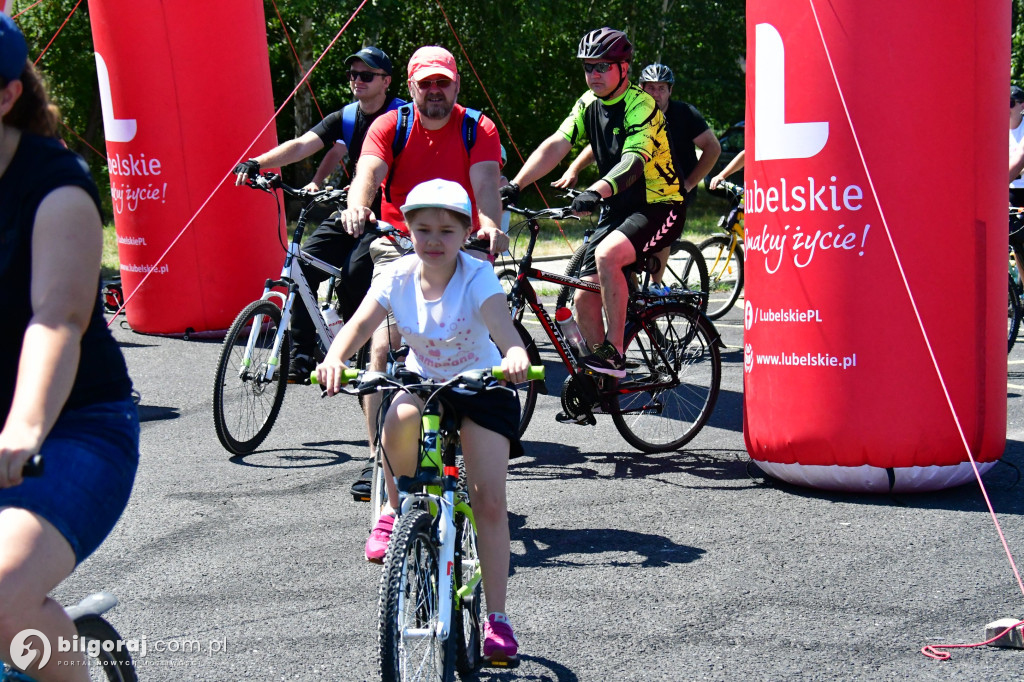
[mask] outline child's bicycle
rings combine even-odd
[[[485,664],[481,654],[482,628],[482,583],[475,524],[462,464],[456,452],[459,445],[458,416],[445,397],[450,390],[479,393],[492,390],[510,390],[498,383],[503,377],[500,366],[487,370],[470,370],[442,383],[410,376],[347,369],[343,377],[351,383],[346,391],[362,395],[380,391],[404,391],[423,399],[419,463],[414,477],[400,477],[395,481],[401,501],[384,563],[379,592],[378,627],[378,650],[382,680],[452,680],[456,671],[466,680]],[[529,379],[543,380],[543,367],[530,367]],[[514,667],[515,661],[490,661],[495,667]]]
[[[78,604],[64,609],[75,625],[78,637],[78,650],[84,652],[91,679],[112,682],[138,682],[134,663],[118,632],[102,616],[117,605],[116,596],[105,592],[90,594]],[[31,682],[31,678],[0,661],[0,682]],[[36,455],[25,464],[22,472],[23,476],[41,476],[43,472],[43,461],[41,455]],[[44,648],[38,655],[49,656],[49,651]],[[49,646],[57,646],[55,641]]]
[[[701,311],[703,292],[678,289],[664,295],[647,293],[638,281],[638,274],[651,272],[657,264],[653,257],[624,269],[630,286],[624,334],[625,377],[618,380],[586,370],[541,302],[530,280],[535,279],[599,294],[600,284],[533,268],[533,252],[537,242],[541,219],[572,219],[569,206],[535,211],[508,205],[507,209],[525,217],[525,227],[529,232],[529,243],[519,264],[515,283],[508,297],[515,318],[528,307],[536,317],[569,372],[561,390],[562,411],[555,419],[566,424],[596,424],[595,414],[608,414],[627,443],[646,453],[676,451],[695,436],[709,419],[719,393],[721,377],[720,334]],[[546,389],[542,380],[531,380],[517,386],[524,411],[519,433],[524,433],[538,394]],[[527,347],[536,347],[531,339]]]
[[[744,240],[744,190],[742,186],[723,180],[716,188],[724,191],[732,204],[730,211],[719,220],[719,227],[723,229],[725,234],[714,235],[700,243],[699,248],[706,263],[709,280],[710,297],[706,313],[711,320],[717,320],[726,314],[735,304],[742,292],[744,279],[744,262],[742,245]]]
[[[253,188],[272,193],[279,187],[285,194],[308,201],[300,212],[291,242],[284,249],[286,255],[280,277],[276,280],[267,279],[262,296],[241,311],[227,332],[217,366],[213,395],[214,424],[219,441],[231,453],[241,455],[250,453],[264,441],[273,426],[284,399],[290,361],[289,325],[294,304],[304,305],[313,322],[322,352],[329,348],[340,326],[336,305],[336,279],[342,275],[339,269],[302,251],[300,247],[309,211],[315,207],[344,208],[347,201],[347,189],[327,189],[313,192],[288,186],[274,173],[264,173],[246,182]],[[303,273],[300,262],[330,275],[327,299],[322,307]],[[388,224],[379,221],[377,230],[367,230],[394,239],[408,246],[408,239]]]

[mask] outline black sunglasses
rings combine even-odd
[[[598,63],[584,63],[583,66],[586,73],[591,73],[595,71],[602,74],[608,72],[617,63],[603,62]]]
[[[348,77],[350,81],[360,80],[366,83],[372,82],[375,77],[379,76],[384,77],[386,74],[368,71],[348,71]]]
[[[453,80],[448,78],[440,78],[436,79],[426,79],[415,81],[419,89],[420,89],[425,91],[436,85],[439,89],[445,89],[453,84]]]

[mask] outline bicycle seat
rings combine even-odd
[[[100,616],[115,607],[118,603],[117,598],[112,594],[105,592],[98,592],[85,597],[79,604],[66,608],[65,611],[72,620],[85,616],[91,615]]]

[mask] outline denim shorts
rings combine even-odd
[[[139,460],[139,422],[137,408],[130,398],[125,400],[88,405],[62,413],[41,448],[45,471],[39,478],[24,478],[21,485],[0,490],[0,507],[18,507],[37,514],[55,526],[69,543],[79,564],[97,549],[116,524],[127,504],[132,488]]]

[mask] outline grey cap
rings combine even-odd
[[[381,50],[374,46],[369,46],[363,48],[346,58],[345,65],[348,66],[353,61],[358,59],[371,68],[382,70],[389,76],[392,74],[392,63],[388,56]]]

